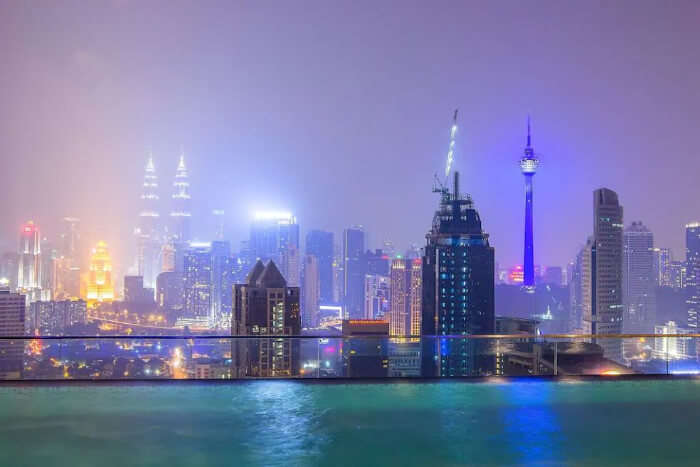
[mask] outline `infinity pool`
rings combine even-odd
[[[700,380],[660,380],[552,382],[542,380],[500,383],[467,383],[459,382],[364,384],[314,384],[294,382],[256,382],[232,384],[209,384],[0,386],[0,465],[63,465],[67,466],[186,465],[405,465],[520,464],[581,465],[626,464],[630,465],[697,464],[697,424],[700,419]]]

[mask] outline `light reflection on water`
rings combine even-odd
[[[135,465],[426,465],[602,464],[619,463],[650,465],[665,463],[671,452],[675,462],[693,462],[696,449],[686,421],[700,418],[700,395],[696,381],[662,381],[644,380],[565,384],[544,381],[479,383],[310,384],[274,381],[224,385],[191,384],[0,387],[0,465],[17,465],[16,459],[26,459],[26,465],[116,466]]]

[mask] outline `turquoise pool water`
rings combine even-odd
[[[531,381],[500,383],[475,383],[307,384],[295,382],[256,382],[224,385],[211,384],[0,386],[0,465],[84,466],[183,465],[461,465],[465,464],[628,465],[698,464],[697,424],[700,419],[700,380],[636,380],[630,381],[570,382]]]

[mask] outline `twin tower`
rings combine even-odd
[[[167,239],[179,242],[186,242],[190,240],[190,221],[191,217],[188,173],[185,163],[184,153],[181,153],[175,175],[171,197],[170,222],[163,222],[160,215],[161,207],[158,185],[158,180],[152,154],[150,154],[146,165],[142,195],[141,194],[142,208],[139,215],[139,232],[141,236],[161,240]]]

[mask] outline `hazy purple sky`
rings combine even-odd
[[[461,131],[455,163],[476,203],[502,266],[521,261],[524,186],[517,162],[523,150],[526,114],[533,115],[534,145],[543,162],[535,180],[535,263],[565,265],[592,229],[592,190],[605,185],[619,192],[627,223],[640,219],[652,228],[658,245],[673,247],[678,258],[682,256],[684,222],[700,218],[700,116],[700,1],[557,1],[467,2],[305,1],[245,2],[18,1],[0,0],[0,145],[3,199],[0,235],[1,250],[15,250],[20,222],[32,217],[51,235],[61,216],[81,216],[88,239],[102,237],[112,244],[123,268],[133,242],[129,234],[135,225],[147,148],[152,147],[163,193],[168,196],[180,145],[185,148],[192,178],[196,232],[203,240],[209,235],[203,219],[212,208],[225,208],[234,246],[247,235],[251,210],[268,207],[295,211],[302,227],[339,230],[351,224],[365,224],[374,246],[389,238],[402,248],[412,242],[422,244],[438,200],[431,192],[433,173],[443,171],[452,109],[459,106]]]

